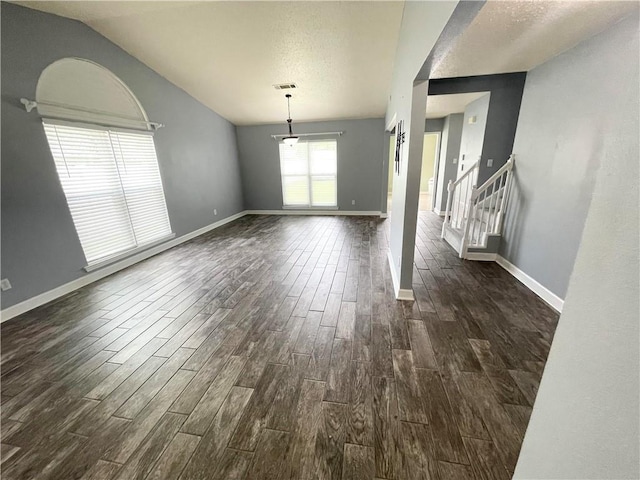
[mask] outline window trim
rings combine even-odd
[[[95,123],[79,120],[78,121],[53,117],[45,116],[40,118],[43,124],[48,123],[46,124],[65,126],[78,128],[82,128],[100,131],[110,131],[134,134],[146,135],[154,137],[155,131],[151,130],[139,129],[114,126],[106,124]]]
[[[149,243],[130,249],[102,259],[98,262],[86,265],[83,269],[87,272],[91,272],[97,270],[141,252],[170,240],[176,237],[176,235],[173,231],[172,233]]]
[[[307,144],[317,142],[317,143],[331,141],[335,141],[336,147],[336,174],[319,174],[315,175],[311,173],[309,154],[307,157],[307,171],[309,204],[285,204],[285,191],[283,179],[286,177],[298,177],[304,175],[298,174],[283,174],[280,153],[280,145],[285,144],[281,139],[278,143],[279,165],[280,169],[282,200],[282,210],[289,210],[321,211],[326,210],[339,210],[338,201],[338,157],[339,143],[337,138],[321,138],[323,139],[303,140],[299,142]],[[312,181],[313,177],[333,177],[335,180],[335,205],[313,205],[313,196]]]
[[[303,210],[316,211],[335,210],[339,210],[338,206],[317,206],[295,205],[283,205],[282,208],[284,210]]]

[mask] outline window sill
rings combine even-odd
[[[91,272],[102,268],[119,261],[158,245],[176,237],[174,232],[170,234],[154,241],[127,251],[120,253],[84,267],[85,272]]]
[[[338,206],[310,206],[306,205],[294,206],[290,206],[286,205],[281,208],[284,210],[305,210],[312,211],[316,210],[320,211],[329,210],[338,210]]]

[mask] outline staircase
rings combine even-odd
[[[478,161],[460,177],[455,181],[450,181],[448,185],[448,196],[442,232],[442,237],[459,253],[459,257],[470,260],[495,260],[499,249],[503,220],[507,206],[509,193],[512,181],[512,174],[515,158],[512,154],[506,163],[481,186],[476,187],[479,163]]]

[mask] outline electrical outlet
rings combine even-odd
[[[487,162],[487,167],[492,167],[493,165],[493,159],[488,159]]]
[[[457,158],[453,158],[452,162],[453,164],[457,164],[458,160]]]
[[[352,205],[356,205],[356,201],[354,200],[352,200]]]
[[[214,215],[217,215],[217,209],[214,209]]]
[[[10,282],[9,279],[2,279],[0,282],[0,289],[1,291],[5,291],[11,289],[12,287]]]

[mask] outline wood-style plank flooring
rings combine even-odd
[[[556,313],[494,263],[462,262],[440,238],[441,219],[423,211],[419,219],[414,276],[415,302],[395,302],[387,259],[388,221],[367,217],[248,216],[3,324],[2,328],[2,479],[316,479],[499,480],[511,478],[557,321]]]

